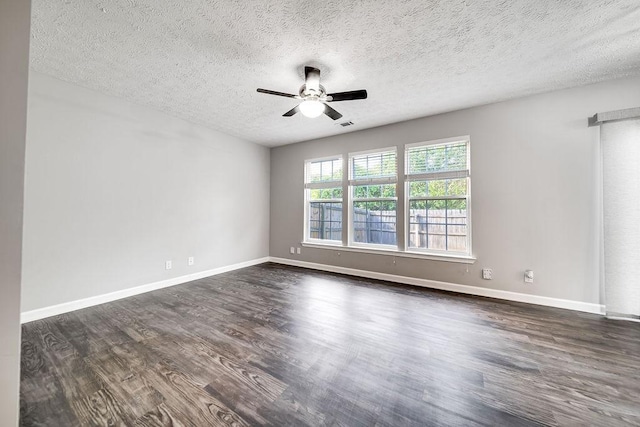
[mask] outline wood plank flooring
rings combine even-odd
[[[640,425],[640,324],[608,320],[589,314],[429,290],[267,263],[23,325],[22,343],[21,426],[243,426],[250,425],[293,426],[423,426]]]

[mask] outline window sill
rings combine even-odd
[[[383,249],[348,246],[343,246],[342,244],[302,242],[301,246],[310,248],[336,250],[348,252],[365,253],[369,254],[382,255],[439,261],[469,264],[475,263],[476,259],[474,256],[464,255],[442,254],[436,254],[416,252],[402,251],[390,249]]]

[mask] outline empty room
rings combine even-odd
[[[315,1],[275,0],[0,0],[0,426],[640,426],[640,4],[637,0],[505,1],[493,0]]]

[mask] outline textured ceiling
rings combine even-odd
[[[536,93],[640,73],[640,2],[636,0],[303,0],[254,1],[250,0],[34,0],[33,9],[31,64],[33,70],[139,103],[247,140],[271,146],[337,134]],[[331,92],[367,88],[369,99],[331,104],[345,116],[335,123],[325,116],[310,120],[299,114],[289,119],[280,116],[295,105],[296,100],[256,93],[257,87],[295,93],[303,82],[303,65],[314,65],[322,70],[322,84]],[[343,129],[337,123],[352,120],[356,125]]]

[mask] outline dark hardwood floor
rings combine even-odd
[[[187,426],[238,425],[420,426],[640,425],[640,324],[607,320],[596,315],[461,295],[270,264],[264,264],[26,324],[22,335],[21,426]]]

